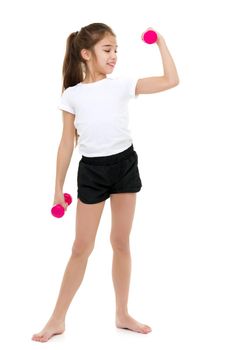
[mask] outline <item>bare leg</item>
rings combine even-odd
[[[87,264],[88,258],[94,247],[94,243],[102,212],[104,207],[105,201],[95,204],[84,204],[79,199],[77,204],[76,225],[76,237],[72,249],[72,253],[66,268],[57,301],[51,317],[41,332],[33,335],[32,340],[46,342],[54,335],[63,333],[65,329],[65,317],[70,304],[77,290],[81,284],[84,276]]]
[[[116,326],[119,328],[123,328],[142,333],[147,333],[151,331],[150,327],[137,321],[130,316],[128,312],[128,297],[130,284],[131,266],[131,258],[129,241],[129,237],[132,225],[136,203],[136,193],[120,193],[111,195],[112,224],[111,235],[111,242],[113,250],[112,276],[116,297]]]

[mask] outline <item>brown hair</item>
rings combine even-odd
[[[63,63],[62,71],[63,79],[62,92],[67,88],[76,85],[84,80],[83,73],[87,71],[87,66],[85,60],[81,54],[81,50],[84,49],[90,50],[94,57],[95,58],[94,46],[108,34],[116,36],[113,31],[110,27],[103,23],[93,23],[83,27],[78,31],[74,32],[69,35],[66,42],[66,50]],[[77,142],[78,138],[77,129],[75,129],[75,146],[77,146]]]

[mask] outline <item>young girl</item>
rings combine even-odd
[[[177,86],[179,80],[175,65],[162,36],[158,33],[157,44],[161,54],[164,71],[164,76],[156,76],[139,79],[106,77],[113,72],[117,59],[117,45],[116,36],[110,27],[102,23],[93,23],[69,35],[63,65],[63,92],[60,100],[59,107],[63,114],[63,134],[58,148],[54,205],[60,203],[66,210],[67,206],[63,194],[63,185],[74,147],[74,138],[79,141],[79,151],[82,155],[78,168],[77,180],[78,190],[78,196],[76,216],[76,235],[72,248],[71,256],[65,271],[59,295],[53,312],[49,320],[41,332],[33,335],[32,340],[43,342],[48,341],[52,336],[63,333],[65,329],[65,317],[72,300],[83,279],[89,257],[94,247],[96,234],[106,199],[110,198],[112,222],[110,239],[113,251],[112,276],[116,299],[116,310],[115,321],[116,327],[146,334],[151,331],[150,327],[139,322],[129,315],[127,306],[130,281],[131,261],[129,237],[133,220],[136,202],[136,194],[142,187],[138,166],[138,155],[134,149],[132,139],[128,127],[128,100],[140,94],[151,94]]]

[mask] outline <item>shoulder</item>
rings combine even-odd
[[[59,99],[58,106],[58,108],[64,111],[68,112],[72,114],[75,114],[75,91],[74,86],[73,86],[65,89],[62,93]]]
[[[72,95],[77,89],[77,87],[78,83],[77,85],[69,87],[68,87],[63,91],[62,95],[67,95],[65,96]]]

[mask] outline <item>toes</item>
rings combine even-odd
[[[41,341],[44,342],[46,342],[51,338],[52,334],[48,333],[46,333],[41,337]]]
[[[43,337],[39,340],[42,342],[47,342],[49,339],[49,337]]]
[[[49,338],[47,335],[41,335],[39,339],[38,340],[38,341],[43,342],[47,342]]]
[[[151,327],[150,327],[146,325],[144,327],[144,331],[147,333],[152,331]]]
[[[35,334],[34,336],[33,334],[32,340],[38,341],[40,342],[44,342],[48,340],[49,339],[48,335],[42,334]]]
[[[125,324],[117,324],[117,327],[120,328],[132,331],[141,333],[146,334],[152,331],[152,330],[148,325],[144,324],[142,324],[138,322],[131,318],[128,323],[128,325],[126,321]]]
[[[40,334],[35,334],[32,336],[32,340],[39,341],[39,340],[41,336]]]

